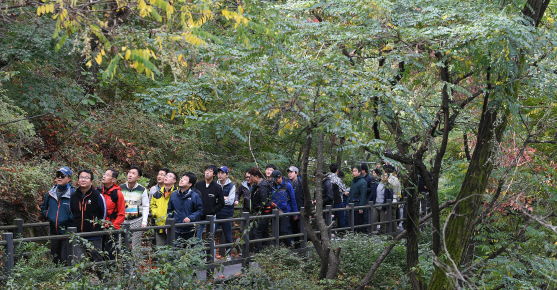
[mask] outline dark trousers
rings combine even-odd
[[[65,240],[51,240],[51,254],[53,257],[53,262],[57,264],[61,264],[64,266],[69,266],[68,259],[69,252],[68,251],[68,240],[63,239]]]
[[[114,260],[116,255],[116,250],[115,244],[117,244],[119,239],[119,234],[113,234],[109,235],[106,235],[102,236],[102,249],[108,253],[104,258],[104,260]]]
[[[342,227],[346,227],[346,211],[336,211],[338,212],[334,212],[335,218],[337,222],[337,227],[344,228]],[[335,208],[345,208],[344,204],[343,203],[339,203],[332,206]]]
[[[360,213],[359,210],[354,210],[354,224],[355,226],[362,225],[364,222],[364,216],[365,210],[364,213]],[[362,233],[364,232],[364,228],[358,228],[354,230],[357,233]]]
[[[256,218],[257,225],[254,229],[254,238],[257,239],[269,238],[270,237],[269,232],[269,218],[258,218],[257,220]],[[268,242],[256,242],[254,252],[257,253],[261,251],[262,247],[262,246],[266,246],[270,244],[270,242],[266,241]]]
[[[279,234],[280,236],[289,235],[290,233],[290,216],[284,216],[279,219]],[[287,247],[291,247],[291,239],[289,238],[283,238],[279,240]]]
[[[294,234],[298,234],[302,233],[302,226],[303,228],[302,219],[300,215],[296,221],[293,220],[293,217],[290,218],[292,218],[291,221],[292,233]],[[294,247],[297,248],[301,248],[301,244],[303,241],[303,237],[295,237],[293,238],[294,242]]]
[[[233,242],[232,235],[232,222],[224,222],[222,223],[215,223],[215,227],[214,231],[216,234],[217,229],[220,227],[222,227],[223,232],[226,244],[227,243],[231,243]],[[231,248],[230,247],[226,247],[226,251],[229,252],[227,251]],[[224,242],[222,241],[218,241],[222,244]],[[214,254],[216,258],[216,249]],[[231,217],[226,217],[229,218],[233,218]],[[226,218],[221,218],[224,219]]]

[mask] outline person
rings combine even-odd
[[[163,182],[164,184],[159,191],[154,194],[151,200],[150,205],[150,210],[153,217],[155,221],[155,225],[158,226],[165,225],[166,223],[168,204],[171,197],[172,193],[176,191],[177,187],[175,185],[177,178],[177,176],[175,172],[169,170],[165,177]],[[157,246],[162,246],[166,245],[167,235],[165,230],[161,229],[155,231],[155,241]]]
[[[395,171],[395,167],[392,165],[391,165],[389,161],[385,161],[383,167],[383,169],[385,173],[389,173],[389,174]]]
[[[164,187],[164,180],[166,176],[166,175],[170,170],[166,168],[163,168],[159,169],[157,177],[157,184],[156,184],[150,188],[149,195],[149,201],[151,201],[153,195],[161,190],[162,187]]]
[[[78,233],[94,232],[102,230],[102,226],[94,222],[94,220],[104,220],[106,217],[106,204],[103,195],[92,186],[94,178],[93,171],[85,169],[78,172],[78,188],[70,197],[70,210],[73,215],[73,221]],[[75,257],[79,259],[85,255],[95,261],[102,261],[102,257],[98,251],[102,251],[102,236],[98,236],[88,237],[84,238],[91,243],[93,247],[92,249],[85,249],[84,243],[77,247],[74,253]]]
[[[270,186],[258,167],[253,167],[249,172],[252,186],[251,199],[251,207],[250,212],[252,216],[263,215],[271,214],[270,191]],[[253,227],[253,235],[255,239],[269,238],[269,218],[258,218],[256,227]],[[269,242],[255,242],[254,252],[257,253],[262,249],[262,245],[268,246]]]
[[[277,168],[274,164],[270,164],[270,163],[266,165],[265,174],[266,174],[266,178],[269,184],[271,183],[271,175],[274,170],[277,170]]]
[[[299,169],[295,166],[290,166],[288,169],[288,176],[291,185],[294,191],[296,204],[298,208],[298,211],[301,211],[301,208],[304,207],[304,198],[302,184],[298,177],[299,173]],[[301,218],[297,217],[294,220],[294,216],[291,216],[291,226],[293,234],[298,234],[302,233],[302,224]],[[300,237],[294,237],[293,239],[295,248],[300,248],[301,246],[300,241],[303,239]]]
[[[107,169],[102,177],[102,186],[97,189],[103,196],[105,200],[107,209],[107,221],[109,221],[116,230],[121,229],[121,225],[125,218],[125,201],[121,189],[115,182],[119,175],[118,171],[114,169]],[[119,234],[112,234],[110,235],[103,235],[102,240],[103,250],[109,254],[105,259],[111,260],[115,259],[114,244],[119,238]]]
[[[271,174],[271,197],[272,207],[278,209],[280,213],[298,212],[295,194],[292,186],[288,180],[284,178],[279,170],[274,170]],[[290,216],[284,216],[279,219],[279,235],[288,235],[290,232]],[[291,239],[289,238],[280,239],[286,247],[291,247]],[[295,221],[299,220],[297,214],[293,219]]]
[[[176,224],[191,223],[199,221],[204,211],[202,200],[197,189],[193,188],[194,184],[196,184],[197,178],[195,174],[191,172],[186,172],[179,181],[179,189],[172,194],[168,203],[167,213],[168,218],[174,218]],[[177,227],[175,230],[176,234],[176,238],[181,238],[185,240],[191,239],[194,235],[194,231],[193,227]]]
[[[354,166],[352,170],[353,179],[351,185],[349,193],[347,196],[348,203],[354,203],[355,206],[362,206],[366,204],[367,184],[362,174],[362,170],[360,166]],[[360,209],[354,215],[354,225],[361,225],[363,221],[363,215],[364,211]],[[356,228],[356,232],[363,232],[361,228],[357,229]]]
[[[378,186],[375,195],[371,195],[368,201],[377,204],[385,204],[388,200],[392,200],[393,196],[392,186],[388,182],[389,174],[386,172],[384,172],[381,177],[381,181]],[[387,215],[387,204],[379,207],[374,207],[374,223],[380,222],[384,222],[388,220]],[[380,233],[382,234],[386,233],[387,224],[380,224]],[[393,209],[392,213],[394,216],[395,212]]]
[[[55,185],[49,190],[45,197],[41,206],[41,210],[44,217],[47,218],[50,224],[50,235],[65,235],[68,227],[73,227],[73,216],[70,210],[70,197],[75,191],[74,187],[70,183],[72,179],[72,171],[67,167],[62,167],[56,172]],[[54,263],[68,266],[68,240],[64,239],[60,240],[51,240],[51,253]]]
[[[367,200],[371,194],[372,191],[374,187],[374,183],[375,181],[373,177],[369,174],[369,169],[368,164],[364,163],[361,165],[362,171],[362,175],[363,175],[365,180],[366,180],[367,191],[365,199]],[[369,210],[365,208],[363,215],[363,224],[369,224]],[[367,228],[363,228],[362,230],[363,232],[367,232]]]
[[[202,221],[206,220],[206,215],[216,215],[224,206],[224,198],[223,194],[222,187],[216,183],[213,179],[217,174],[218,170],[216,166],[212,165],[206,165],[204,172],[204,180],[197,182],[194,187],[199,191],[203,204],[203,213],[201,217]],[[197,225],[197,237],[202,241],[202,235],[206,225]]]
[[[329,178],[327,173],[323,172],[322,191],[322,196],[323,206],[324,210],[327,205],[331,205],[332,206],[334,202],[334,196],[333,185]],[[317,177],[317,172],[315,174]],[[314,199],[315,201],[315,197],[314,195]]]
[[[328,174],[328,177],[331,183],[332,183],[334,195],[333,200],[333,208],[344,208],[345,206],[343,202],[343,195],[347,190],[345,185],[342,181],[337,175],[339,171],[336,163],[332,163],[329,167],[330,171]],[[337,221],[337,226],[341,228],[346,227],[346,211],[338,211],[333,215]]]
[[[222,166],[218,169],[217,178],[217,184],[221,186],[224,199],[224,205],[221,210],[216,213],[216,218],[221,219],[226,219],[233,218],[236,189],[234,184],[229,178],[229,170],[226,166]],[[215,223],[215,232],[219,227],[223,227],[222,228],[226,243],[232,243],[232,222],[224,222],[220,223]],[[226,258],[228,262],[231,260],[231,256],[228,254]],[[227,247],[226,249],[227,253],[230,248],[231,247]]]
[[[389,174],[388,182],[391,187],[393,191],[393,197],[392,202],[395,203],[401,200],[402,196],[401,195],[401,184],[397,176],[397,172],[396,170]],[[397,204],[393,205],[393,207],[394,212],[395,210],[396,219],[400,219],[402,218],[403,210],[402,204]],[[397,227],[393,227],[393,231],[397,228],[402,228],[402,222],[400,222],[400,223]],[[393,223],[396,224],[398,223]]]
[[[237,205],[240,198],[243,198],[243,202],[242,211],[245,212],[250,212],[250,195],[251,189],[250,180],[249,169],[245,172],[244,177],[245,177],[243,181],[236,188],[236,201],[238,202],[234,203]]]
[[[126,219],[131,220],[131,228],[146,227],[148,222],[149,206],[149,199],[147,189],[138,183],[139,178],[142,176],[142,170],[137,166],[132,166],[127,173],[127,182],[121,185],[120,185],[123,196],[126,203]],[[141,245],[142,231],[132,233],[132,247],[137,247]]]

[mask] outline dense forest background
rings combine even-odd
[[[313,172],[338,162],[349,177],[350,167],[357,162],[387,160],[401,169],[409,219],[404,232],[378,247],[352,282],[334,286],[330,280],[346,280],[346,261],[358,260],[348,251],[331,251],[341,246],[314,236],[320,270],[313,279],[329,279],[325,287],[379,287],[373,277],[386,256],[395,255],[404,261],[385,286],[418,289],[480,288],[485,289],[557,289],[555,206],[557,91],[557,4],[549,0],[443,1],[362,1],[344,0],[272,1],[130,0],[126,1],[4,0],[0,4],[0,222],[11,225],[15,217],[30,222],[42,220],[38,206],[52,184],[55,170],[64,165],[75,171],[90,167],[98,178],[109,166],[124,171],[132,165],[141,165],[146,176],[141,183],[152,185],[159,167],[200,174],[205,164],[227,165],[237,183],[247,167],[272,163],[284,169],[293,164],[301,167],[306,197],[321,186],[313,181]],[[420,228],[418,181],[419,176],[426,177],[433,210]],[[367,248],[363,240],[358,247]]]

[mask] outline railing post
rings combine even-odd
[[[209,223],[208,227],[209,237],[209,253],[207,256],[207,262],[210,263],[214,263],[214,256],[213,256],[215,249],[215,243],[214,239],[215,229],[214,224],[215,216],[213,215],[208,215],[206,218]]]
[[[70,236],[70,239],[69,237],[68,250],[68,256],[69,254],[68,261],[68,265],[73,266],[78,258],[74,255],[76,254],[76,249],[78,245],[77,237],[74,236],[73,242]],[[71,235],[71,233],[76,234],[77,232],[77,228],[75,227],[68,227],[67,232],[67,233]]]
[[[326,216],[326,225],[329,226],[332,222],[332,207],[331,205],[327,205],[326,208],[327,213]],[[328,232],[329,240],[331,239],[332,233],[332,228],[330,228]]]
[[[14,219],[14,223],[17,227],[16,235],[16,238],[21,237],[23,237],[23,223],[24,223],[23,219],[17,218],[18,219]]]
[[[374,206],[373,208],[374,202],[372,201],[370,201],[368,205],[370,206],[368,214],[368,218],[370,225],[370,232],[369,230],[370,235],[373,235],[374,229],[374,211],[375,213]]]
[[[3,252],[4,262],[4,276],[7,277],[10,275],[12,270],[14,266],[14,248],[13,237],[13,233],[2,233],[2,239],[7,242],[7,243],[4,248]]]
[[[393,200],[389,199],[386,201],[387,205],[387,222],[388,220],[387,227],[387,233],[392,233],[392,201]]]
[[[354,233],[354,203],[349,203],[349,225],[351,229],[351,232]]]
[[[121,228],[124,230],[123,235],[123,248],[127,251],[129,252],[130,250],[130,238],[131,234],[130,231],[131,225],[130,221],[126,220],[121,224]]]
[[[303,240],[301,245],[299,246],[303,249],[303,253],[307,251],[306,246],[307,248],[307,232],[304,225],[303,218],[301,213],[305,213],[304,208],[305,207],[302,207],[299,209],[300,213],[299,219],[301,233],[303,234]]]
[[[280,227],[279,225],[280,221],[279,210],[275,208],[272,212],[274,216],[273,227],[273,235],[275,239],[275,245],[277,246],[279,245],[280,229],[279,231]]]
[[[172,246],[174,246],[175,236],[175,219],[173,218],[167,218],[166,223],[166,224],[170,225],[170,229],[166,229],[168,230],[167,235],[167,245]]]
[[[246,259],[251,255],[249,255],[250,245],[249,243],[250,239],[250,216],[249,212],[243,212],[242,215],[243,220],[244,218],[243,225],[243,231],[242,229],[243,235],[243,240],[244,242],[242,246],[242,256],[245,260]],[[249,262],[245,264],[249,265]]]

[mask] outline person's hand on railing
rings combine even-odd
[[[191,220],[187,217],[182,221],[185,223],[189,223]]]
[[[363,210],[359,210],[359,213],[362,214],[363,214]]]

